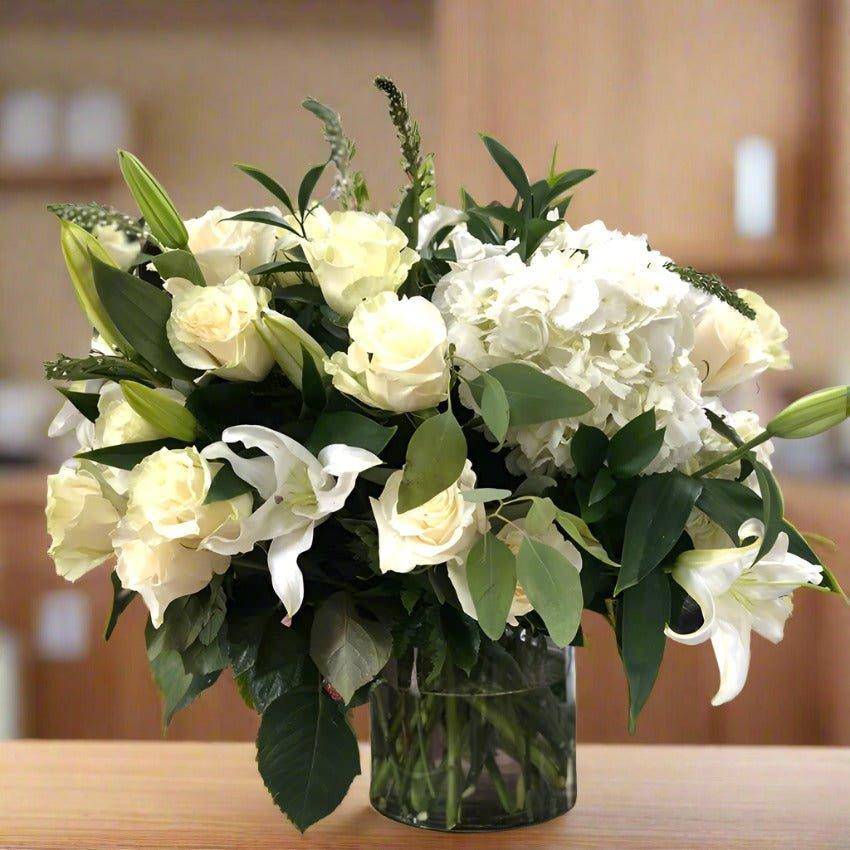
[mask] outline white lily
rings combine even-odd
[[[271,540],[268,561],[274,590],[285,606],[288,616],[293,616],[302,605],[305,584],[296,558],[311,547],[315,527],[341,508],[354,487],[359,472],[381,464],[380,458],[365,449],[339,444],[328,445],[315,456],[292,438],[262,426],[244,425],[226,429],[222,435],[223,441],[208,446],[202,453],[206,459],[226,459],[237,475],[256,489],[264,501],[258,509],[244,519],[236,536],[214,536],[205,543],[213,551],[228,555],[251,551],[259,541]],[[248,448],[259,448],[265,456],[247,459],[235,454],[226,444],[240,442]]]
[[[822,577],[822,567],[806,561],[788,551],[788,535],[781,531],[769,552],[755,563],[764,533],[763,523],[755,518],[744,523],[739,530],[740,539],[755,537],[755,541],[742,547],[718,549],[697,549],[685,552],[677,558],[672,577],[700,607],[704,623],[693,633],[682,634],[666,628],[667,636],[681,643],[695,645],[710,639],[720,671],[720,686],[711,704],[717,706],[734,699],[742,690],[747,678],[750,656],[751,630],[774,643],[782,641],[785,623],[793,609],[791,593],[804,584],[819,584]]]

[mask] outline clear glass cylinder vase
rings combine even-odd
[[[573,648],[559,649],[545,636],[533,635],[523,629],[509,629],[498,643],[483,640],[477,662],[468,673],[447,663],[435,674],[433,660],[418,652],[391,662],[386,672],[386,681],[374,689],[370,698],[372,771],[370,793],[372,805],[385,816],[417,827],[449,831],[486,831],[532,825],[566,813],[576,800],[575,731],[575,677]]]

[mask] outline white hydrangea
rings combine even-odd
[[[709,299],[664,266],[670,259],[649,248],[646,238],[608,230],[598,221],[575,230],[565,223],[554,228],[527,264],[507,246],[485,246],[467,232],[455,233],[452,240],[458,260],[436,287],[433,300],[444,315],[452,342],[468,377],[505,362],[526,362],[588,395],[595,407],[581,419],[559,420],[511,430],[507,439],[518,448],[510,460],[517,472],[572,470],[569,442],[580,420],[612,434],[646,409],[655,408],[659,426],[666,426],[664,445],[648,471],[664,471],[683,464],[702,446],[701,435],[707,427],[698,369],[690,362],[694,319]]]

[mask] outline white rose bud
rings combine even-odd
[[[461,492],[474,488],[476,481],[471,462],[467,460],[459,479],[451,486],[417,508],[399,514],[397,509],[398,493],[403,473],[399,470],[390,476],[379,499],[370,499],[378,530],[380,568],[382,572],[408,573],[418,566],[428,566],[454,560],[462,563],[476,538],[486,531],[487,522],[484,504],[465,501]]]
[[[267,289],[253,285],[245,273],[237,272],[220,285],[196,286],[182,278],[170,278],[164,286],[173,297],[171,312],[166,327],[169,342],[180,360],[192,368],[203,369],[227,380],[256,382],[266,377],[273,364],[273,358],[255,326],[269,302],[270,294]]]
[[[93,228],[92,235],[96,238],[119,268],[126,271],[136,262],[141,250],[141,243],[137,240],[131,239],[116,223],[106,225],[98,224]]]
[[[194,255],[208,285],[220,284],[239,271],[247,272],[273,259],[277,240],[284,231],[271,225],[252,222],[226,220],[239,213],[216,206],[200,217],[184,221],[188,235],[188,248]],[[266,207],[264,211],[280,216],[280,210],[275,207]]]
[[[207,549],[207,541],[213,534],[237,534],[242,519],[250,513],[253,501],[248,493],[231,500],[205,503],[211,482],[218,465],[209,463],[192,447],[178,450],[162,449],[150,455],[137,465],[132,474],[126,514],[119,524],[113,537],[118,558],[116,570],[123,587],[139,592],[151,612],[152,623],[156,628],[161,625],[166,607],[174,599],[199,591],[208,584],[214,574],[222,574],[229,567],[230,557]]]
[[[346,353],[337,352],[324,364],[337,389],[370,405],[393,412],[407,412],[434,407],[448,397],[449,371],[446,359],[448,343],[446,325],[438,309],[426,299],[420,296],[399,298],[394,292],[385,292],[362,303],[355,311],[348,328],[352,341]]]
[[[396,291],[405,280],[410,269],[419,260],[419,255],[410,247],[404,234],[384,213],[372,214],[355,211],[335,211],[330,215],[324,234],[301,242],[304,254],[316,277],[326,301],[331,308],[344,317],[351,316],[358,304],[366,298],[388,291]]]
[[[784,370],[791,368],[790,357],[785,346],[788,335],[777,313],[756,293],[741,289],[736,292],[756,313],[756,319],[749,319],[725,303],[715,299],[702,314],[697,323],[693,347],[690,358],[701,372],[704,393],[722,393],[770,369]]]
[[[48,553],[55,563],[57,573],[70,581],[75,581],[95,567],[102,563],[113,554],[113,546],[110,537],[120,519],[117,509],[103,494],[100,483],[94,475],[85,470],[66,468],[47,478],[47,500],[46,507],[47,529],[52,541]]]

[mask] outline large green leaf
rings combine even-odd
[[[619,593],[639,582],[660,564],[679,539],[702,488],[701,482],[676,471],[646,477],[641,479],[630,508],[626,523],[621,566],[615,592]]]
[[[600,429],[581,423],[572,438],[570,444],[571,457],[578,473],[582,477],[589,479],[594,479],[605,461],[609,444],[609,440],[606,434]]]
[[[122,335],[137,353],[152,366],[170,377],[191,381],[199,374],[181,362],[172,349],[167,339],[166,326],[171,310],[171,298],[162,290],[136,277],[104,263],[92,256],[93,275],[99,298],[110,318]]]
[[[491,156],[502,171],[523,199],[529,199],[531,192],[528,178],[522,166],[516,157],[503,145],[495,139],[481,133],[481,138]]]
[[[398,512],[402,513],[420,506],[456,482],[460,476],[467,458],[467,445],[463,431],[450,410],[424,420],[414,433],[408,445],[403,475],[399,489]]]
[[[509,426],[510,414],[508,399],[502,384],[487,373],[483,373],[480,377],[482,384],[480,403],[481,414],[485,424],[500,444],[504,441]]]
[[[377,455],[383,450],[398,430],[396,426],[384,426],[365,416],[350,411],[324,412],[318,417],[306,446],[315,456],[327,445],[339,443],[368,450]]]
[[[174,449],[185,447],[185,442],[173,439],[156,440],[124,444],[96,449],[80,453],[74,456],[79,459],[87,460],[122,469],[131,470],[148,455],[163,448]]]
[[[655,409],[650,409],[629,422],[611,438],[608,450],[608,464],[613,474],[621,479],[636,476],[655,458],[663,443],[665,428],[656,429]]]
[[[764,535],[756,559],[758,560],[771,550],[783,526],[784,514],[784,502],[781,490],[771,471],[762,463],[753,458],[752,461],[754,470],[756,474],[762,499],[763,513]]]
[[[311,686],[319,682],[318,672],[309,655],[309,647],[306,639],[297,629],[284,627],[275,616],[266,621],[258,647],[254,664],[247,667],[248,687],[253,702],[258,711],[262,712],[281,695],[302,687]]]
[[[489,531],[472,546],[466,560],[466,573],[469,588],[479,623],[485,634],[493,640],[498,640],[503,634],[516,586],[516,559],[509,547]]]
[[[671,601],[669,577],[662,570],[653,570],[641,580],[624,591],[621,598],[622,611],[621,628],[621,653],[629,687],[629,730],[634,731],[637,718],[654,686],[663,656],[666,640],[664,629],[669,619]]]
[[[257,760],[259,771],[274,802],[301,832],[311,825],[332,812],[341,802],[354,778],[360,773],[359,750],[356,738],[341,709],[320,687],[285,693],[272,703],[263,715],[257,739]]]
[[[343,591],[332,595],[321,604],[315,614],[312,626],[310,644],[310,654],[318,669],[348,704],[357,689],[371,681],[383,668],[389,659],[392,643],[391,635],[383,624],[367,620],[358,615],[353,600],[349,594]]]
[[[150,260],[162,278],[166,280],[170,278],[181,278],[189,281],[198,286],[206,286],[203,274],[193,254],[187,250],[177,249],[161,253]]]
[[[578,570],[557,550],[527,536],[521,545],[517,559],[517,578],[534,608],[543,620],[554,642],[560,646],[567,646],[573,639],[579,627],[583,605],[583,594]]]
[[[517,363],[509,363],[495,367],[486,373],[497,380],[504,389],[510,412],[510,427],[516,427],[582,415],[592,409],[592,403],[584,394],[530,366]],[[480,405],[484,388],[482,379],[478,378],[470,384],[473,392]]]
[[[219,501],[231,500],[239,496],[252,491],[252,487],[235,473],[229,463],[222,461],[221,467],[215,474],[212,480],[205,500],[207,504]]]

